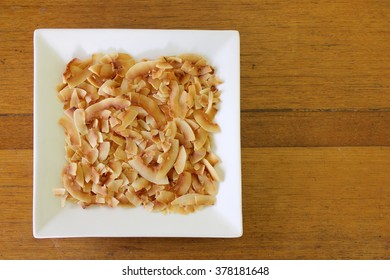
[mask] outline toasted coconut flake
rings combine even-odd
[[[106,202],[105,196],[103,196],[98,194],[96,195],[95,196],[95,203],[100,204],[105,204]]]
[[[206,176],[204,177],[206,177],[204,181],[204,185],[205,193],[214,196],[216,196],[218,192],[218,187],[215,181],[211,180]]]
[[[207,116],[203,111],[199,110],[195,110],[193,114],[195,119],[200,126],[205,130],[209,132],[218,132],[220,131],[220,127],[219,126],[217,123],[213,123],[209,120]]]
[[[196,170],[196,174],[201,175],[203,175],[204,174],[205,166],[204,164],[197,162],[199,163],[197,163],[193,165],[195,170]]]
[[[169,104],[171,115],[172,116],[179,116],[181,115],[180,98],[180,90],[178,85],[176,81],[173,81],[171,85],[171,91],[169,97]]]
[[[117,96],[117,90],[116,90],[120,85],[120,84],[113,80],[106,80],[100,87],[98,91],[98,94],[104,96]]]
[[[138,121],[139,125],[144,129],[149,132],[151,129],[149,125],[144,121],[141,119],[139,120]]]
[[[203,65],[205,66],[201,65],[204,66],[200,68],[199,75],[203,75],[207,73],[213,73],[214,69],[209,65]],[[197,64],[200,66],[198,63]]]
[[[138,147],[141,151],[144,151],[147,145],[147,140],[145,139],[141,139],[143,138],[135,140],[136,143]]]
[[[197,95],[196,86],[193,84],[191,84],[188,88],[188,90],[187,105],[190,109],[191,108],[194,106],[195,102],[195,96]]]
[[[67,168],[66,167],[67,174],[74,176],[76,176],[77,168],[77,163],[74,162],[70,162]]]
[[[100,175],[98,171],[92,166],[91,169],[91,180],[94,184],[98,184],[100,180]]]
[[[113,107],[120,110],[130,106],[130,101],[121,98],[115,97],[117,98],[107,98],[101,101],[90,106],[85,110],[86,118],[86,122],[88,123],[102,111],[108,108]]]
[[[80,103],[80,100],[77,93],[76,89],[73,89],[73,91],[70,102],[69,106],[71,107],[78,108]]]
[[[128,158],[126,153],[120,146],[118,147],[117,148],[114,153],[114,158],[120,161],[124,161],[128,160]]]
[[[101,64],[95,64],[91,66],[87,69],[94,74],[98,75],[99,77],[100,71],[103,65]]]
[[[115,117],[111,117],[107,120],[109,120],[109,124],[111,128],[115,128],[117,125],[121,123],[119,119]],[[117,128],[117,130],[122,130],[119,128]]]
[[[128,54],[120,53],[119,53],[115,61],[114,62],[118,70],[117,69],[118,74],[120,77],[124,77],[126,74],[126,73],[135,63],[134,59],[129,55]]]
[[[137,206],[141,205],[142,201],[134,192],[135,191],[128,190],[125,194],[125,195],[129,202],[135,206]]]
[[[76,109],[74,112],[73,116],[75,125],[76,128],[79,133],[79,134],[84,135],[88,133],[88,129],[85,122],[85,111],[82,109]]]
[[[173,201],[170,203],[173,205],[182,205],[180,206],[189,205],[211,205],[215,204],[215,196],[206,195],[202,194],[193,193],[189,194],[186,194],[177,198]]]
[[[109,123],[108,119],[102,119],[101,122],[101,128],[100,128],[103,133],[109,133],[110,129]]]
[[[208,137],[208,135],[206,131],[202,128],[199,128],[196,132],[196,139],[193,144],[194,144],[194,150],[200,150],[204,145]]]
[[[111,140],[114,143],[119,146],[123,146],[125,142],[125,139],[121,137],[113,135],[110,135],[109,139],[108,137],[107,140]]]
[[[187,61],[194,63],[196,63],[200,60],[204,58],[203,57],[197,54],[191,53],[184,53],[178,56],[182,59],[182,60]]]
[[[168,204],[169,203],[175,199],[175,194],[173,192],[169,191],[159,191],[156,196],[156,200],[164,204]]]
[[[76,178],[76,180],[75,178],[77,184],[81,186],[82,189],[84,186],[84,176],[83,169],[80,162],[77,165]]]
[[[84,185],[82,187],[84,192],[87,193],[91,193],[93,184],[92,182],[87,182],[89,183],[84,182]]]
[[[132,138],[127,138],[126,141],[126,145],[125,152],[130,155],[133,156],[137,155],[138,151],[138,148],[136,144]]]
[[[190,61],[186,60],[183,64],[181,68],[184,72],[194,76],[198,75],[198,71],[197,67],[194,66]]]
[[[187,159],[187,153],[184,147],[185,146],[180,146],[177,158],[175,163],[174,166],[175,169],[178,174],[181,174],[184,170]]]
[[[71,146],[73,147],[67,145],[65,148],[65,153],[66,153],[65,157],[68,159],[73,157],[76,154],[73,148],[75,147]]]
[[[128,127],[136,118],[139,112],[133,109],[129,108],[130,109],[126,110],[120,118],[122,122],[121,123],[120,128],[119,126],[118,130],[122,130]]]
[[[111,197],[108,203],[109,205],[109,206],[113,207],[117,207],[120,202],[119,200],[114,197]]]
[[[146,110],[156,121],[159,127],[160,126],[166,124],[166,118],[159,107],[157,103],[152,99],[140,94],[133,92],[131,95],[132,104],[133,103],[140,106]]]
[[[99,153],[97,149],[95,147],[94,149],[90,149],[87,153],[86,151],[85,157],[90,164],[91,164],[95,163],[98,157]]]
[[[177,118],[175,119],[177,126],[184,136],[185,140],[188,141],[195,141],[195,135],[191,127],[186,121],[186,120],[179,118]]]
[[[66,87],[68,86],[66,85],[68,84],[64,83],[60,82],[62,83],[57,84],[56,89],[57,92],[59,92]]]
[[[95,167],[96,171],[101,175],[103,175],[109,171],[111,170],[106,166],[106,165],[101,162],[99,162]]]
[[[170,88],[168,87],[166,83],[162,82],[159,85],[158,90],[160,91],[158,92],[161,96],[162,97],[169,97]]]
[[[109,163],[109,165],[110,169],[111,167],[112,173],[111,177],[114,179],[118,178],[122,171],[122,166],[120,161],[116,161],[114,160]]]
[[[113,61],[113,57],[111,55],[107,54],[100,54],[94,58],[98,60],[101,64],[108,64],[112,62]]]
[[[148,197],[155,196],[160,192],[164,190],[165,188],[165,186],[161,185],[152,185],[148,190],[146,193],[146,194]]]
[[[158,61],[144,61],[146,62],[141,62],[137,63],[130,68],[127,72],[126,75],[126,79],[130,80],[136,78],[137,76],[141,76],[146,74],[153,69],[156,65]]]
[[[181,118],[185,118],[190,108],[188,105],[189,101],[187,100],[191,98],[187,92],[186,91],[182,91],[179,101],[179,115],[177,115]]]
[[[106,120],[110,118],[112,114],[113,113],[109,110],[107,109],[103,109],[105,110],[100,111],[98,115],[99,118],[102,119]]]
[[[217,110],[214,106],[207,112],[205,112],[205,113],[209,120],[210,120],[214,119],[217,112]]]
[[[154,208],[154,203],[151,201],[148,200],[144,201],[143,205],[146,211],[147,210],[148,212],[152,212]]]
[[[132,187],[133,187],[135,192],[137,192],[143,189],[145,189],[150,186],[150,182],[144,178],[142,177],[141,177],[137,179],[132,183]]]
[[[74,119],[74,113],[76,109],[77,108],[71,107],[69,108],[64,111],[64,116],[65,114],[68,118],[73,119]]]
[[[161,80],[159,79],[153,79],[152,77],[148,77],[148,83],[155,89],[153,90],[158,90],[160,86],[161,82]]]
[[[100,185],[96,184],[93,184],[92,187],[92,192],[96,194],[100,195],[104,197],[107,196],[107,187],[105,186]]]
[[[119,188],[122,186],[123,182],[123,180],[119,179],[117,179],[113,181],[108,184],[107,185],[108,191],[114,192],[118,192]]]
[[[88,96],[90,96],[92,100],[96,100],[99,97],[97,93],[97,88],[87,82],[83,82],[77,86],[77,91],[78,89],[79,95],[80,97],[85,99]],[[84,90],[84,92],[82,91],[80,91],[80,89]]]
[[[197,193],[204,193],[204,187],[200,181],[199,180],[199,175],[193,174],[192,175],[192,189]]]
[[[168,172],[173,166],[176,160],[178,154],[179,148],[179,141],[175,139],[174,139],[172,140],[171,141],[171,147],[168,152],[167,152],[162,155],[163,159],[163,162],[159,165],[157,175],[156,173],[156,178],[159,179],[165,177]]]
[[[89,163],[87,162],[81,162],[82,169],[83,171],[84,179],[86,183],[89,183],[92,178],[92,169]]]
[[[116,194],[115,197],[119,202],[119,204],[128,204],[129,202],[127,198],[124,193],[121,192],[121,193]]]
[[[156,67],[162,69],[171,69],[174,67],[171,64],[165,61],[160,61],[156,63]]]
[[[84,102],[83,101],[82,99],[86,99],[85,98],[88,93],[87,90],[85,90],[90,88],[84,84],[86,83],[84,82],[74,89],[76,91],[77,95],[79,98],[80,102]],[[84,89],[85,87],[86,89]]]
[[[186,194],[189,190],[191,186],[192,178],[191,173],[187,172],[184,172],[179,175],[176,186],[177,191],[175,192],[180,196]]]
[[[211,115],[210,114],[210,113],[213,108],[212,105],[213,107],[213,92],[210,91],[208,95],[208,102],[207,107],[205,113],[206,114],[209,119]]]
[[[206,167],[213,179],[217,181],[220,181],[219,175],[217,173],[215,169],[209,162],[207,159],[203,158],[202,161]]]
[[[74,89],[67,86],[66,86],[58,92],[57,96],[61,102],[66,103],[68,103],[70,100],[72,96]]]
[[[177,122],[172,121],[168,122],[165,128],[165,136],[169,138],[174,138],[177,132],[177,128],[176,123]]]
[[[69,175],[64,174],[63,179],[63,183],[64,187],[73,197],[82,202],[89,203],[91,202],[91,196],[88,194],[83,192],[80,186],[75,182],[73,178]]]
[[[203,108],[207,107],[209,98],[208,99],[208,95],[204,94],[200,95],[200,96],[198,100],[201,107]]]
[[[182,58],[178,56],[167,56],[169,57],[165,57],[165,58],[167,61],[173,63],[171,62],[176,62],[181,64],[182,62]]]
[[[164,185],[165,184],[169,184],[169,182],[167,176],[163,176],[159,178],[157,178],[157,174],[158,170],[157,169],[146,166],[142,160],[141,157],[137,156],[132,160],[128,163],[143,177],[147,180],[151,182],[156,184],[160,184]]]
[[[168,206],[164,203],[157,201],[157,198],[153,203],[153,210],[151,211],[156,212],[162,212],[166,210]]]
[[[76,146],[80,146],[81,144],[80,136],[77,130],[73,121],[68,117],[64,115],[60,118],[59,123],[64,129],[70,140],[71,145]]]
[[[104,82],[104,80],[96,75],[94,74],[90,75],[87,79],[88,83],[89,83],[93,86],[98,89]]]
[[[133,183],[136,179],[138,175],[138,173],[135,169],[129,168],[127,168],[123,170],[123,174],[127,177],[128,181],[129,184]]]
[[[145,88],[146,84],[147,83],[143,80],[142,80],[138,81],[138,82],[135,89],[136,92],[140,93],[141,90]]]
[[[165,142],[163,142],[161,146],[163,150],[164,153],[168,152],[168,151],[171,147],[171,143],[167,141]],[[163,159],[164,158],[161,158],[161,162]]]
[[[64,196],[68,193],[67,192],[65,188],[55,188],[52,190],[54,195],[57,196]]]
[[[86,133],[86,138],[89,143],[93,149],[94,148],[97,146],[98,140],[98,132],[94,129],[89,129],[87,135]]]
[[[220,161],[217,155],[214,153],[210,151],[207,154],[206,158],[212,166],[214,166],[220,162]]]
[[[191,164],[194,164],[200,161],[205,157],[206,153],[206,149],[202,148],[198,150],[194,150],[194,151],[190,157],[189,157]]]
[[[84,82],[86,79],[90,77],[92,73],[87,69],[84,69],[76,75],[68,79],[67,82],[70,88],[73,88]]]

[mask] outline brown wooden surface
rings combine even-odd
[[[386,1],[349,1],[345,0],[323,1],[195,1],[105,1],[95,5],[90,1],[17,1],[3,0],[0,4],[0,249],[0,259],[270,259],[390,259],[390,3]],[[237,239],[159,238],[112,238],[34,239],[32,235],[33,81],[33,31],[37,28],[153,28],[176,29],[235,29],[241,33],[241,114],[244,235]]]

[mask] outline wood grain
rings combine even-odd
[[[218,1],[200,1],[196,11],[185,1],[172,1],[168,4],[160,1],[115,1],[115,4],[100,4],[92,5],[86,1],[2,1],[1,7],[2,23],[0,53],[0,63],[2,91],[0,98],[0,113],[32,113],[33,55],[32,43],[34,29],[56,27],[81,28],[171,28],[198,29],[235,29],[241,32],[241,47],[242,109],[274,108],[315,109],[321,108],[332,109],[379,109],[390,108],[390,77],[388,44],[390,24],[387,19],[390,12],[390,8],[386,1],[368,1],[358,0],[352,5],[350,1],[302,1],[298,3],[286,0],[278,1],[226,1],[222,4]],[[20,69],[28,69],[29,75],[22,74]],[[16,85],[14,77],[22,77]]]
[[[215,0],[191,2],[179,0],[169,1],[108,1],[96,4],[82,0],[62,1],[2,0],[0,6],[0,167],[0,259],[260,259],[390,259],[390,169],[390,50],[390,2],[377,0],[293,1],[250,0],[230,1]],[[241,121],[244,236],[238,239],[154,238],[86,238],[37,240],[32,237],[33,124],[33,31],[38,28],[150,28],[173,29],[232,29],[240,31],[241,51]]]
[[[2,164],[2,167],[0,171],[0,186],[17,187],[22,187],[27,189],[31,192],[32,180],[32,150],[21,150],[18,149],[14,150],[0,150],[0,156]]]
[[[5,164],[1,174],[0,187],[0,200],[2,204],[0,251],[0,258],[55,259],[72,258],[92,259],[289,259],[388,259],[390,255],[390,223],[388,217],[390,213],[388,177],[382,175],[390,173],[390,147],[363,147],[291,148],[242,148],[243,172],[243,196],[244,236],[238,239],[156,238],[86,238],[37,240],[32,237],[31,214],[32,195],[30,186],[32,179],[30,162],[18,168],[11,164]],[[33,151],[27,150],[17,154],[15,161],[21,162],[18,158],[31,159]],[[15,152],[11,150],[2,150],[0,157],[12,158]],[[15,180],[5,179],[5,174],[12,174]]]
[[[341,111],[329,112],[325,111],[305,112],[282,111],[268,112],[251,111],[249,112],[242,112],[242,131],[241,138],[243,147],[290,147],[341,146],[382,146],[390,144],[390,112],[364,111]]]
[[[335,112],[319,111],[314,112],[270,111],[254,110],[256,111],[243,111],[241,114],[241,147],[295,147],[338,146],[383,146],[390,145],[390,112],[384,111],[339,111]],[[32,129],[33,115],[9,115],[1,117],[0,128],[4,133],[0,135],[0,149],[33,149],[33,133]]]
[[[0,116],[0,150],[5,149],[33,149],[33,118],[32,114],[23,115],[19,114],[14,115],[6,115]]]

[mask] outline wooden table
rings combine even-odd
[[[0,258],[7,259],[390,259],[390,5],[389,1],[345,0],[319,1],[247,1],[104,1],[95,5],[88,1],[20,1],[2,0],[0,6],[0,221]],[[244,235],[237,239],[157,238],[114,238],[34,239],[32,234],[33,118],[33,31],[37,28],[151,28],[174,29],[238,29],[241,37],[241,120]]]

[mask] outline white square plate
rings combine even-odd
[[[34,32],[34,189],[33,212],[33,234],[37,238],[82,237],[240,237],[242,232],[240,127],[240,52],[239,33],[235,31],[167,30],[90,29],[39,29]],[[216,70],[216,74],[225,82],[218,88],[222,91],[220,110],[215,118],[221,128],[221,132],[214,135],[215,151],[221,160],[220,168],[223,173],[216,204],[190,215],[151,213],[142,208],[126,208],[92,207],[85,209],[69,203],[62,209],[59,198],[53,196],[52,189],[61,186],[61,171],[65,163],[65,138],[63,130],[57,122],[63,113],[62,104],[57,100],[55,87],[61,80],[66,65],[74,56],[83,59],[97,52],[109,53],[114,51],[126,52],[138,60],[144,58],[154,59],[164,55],[175,55],[183,53],[195,53],[203,55]]]

